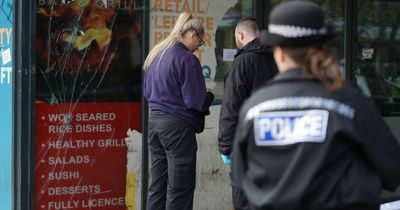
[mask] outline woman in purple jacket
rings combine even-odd
[[[195,134],[204,131],[204,119],[213,98],[212,93],[207,93],[200,63],[198,59],[193,53],[203,44],[204,29],[201,23],[189,13],[181,13],[178,18],[174,27],[168,37],[153,48],[146,58],[144,65],[145,74],[144,89],[144,95],[148,102],[150,109],[148,139],[151,155],[151,180],[147,205],[148,210],[191,210],[193,205],[193,197],[195,186],[196,160],[197,144]]]

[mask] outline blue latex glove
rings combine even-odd
[[[230,155],[225,155],[221,154],[221,157],[223,161],[224,165],[229,166],[231,166],[231,159]]]

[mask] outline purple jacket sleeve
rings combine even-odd
[[[182,75],[181,81],[182,81],[181,87],[182,95],[183,100],[187,108],[190,109],[195,110],[199,112],[204,112],[208,109],[207,102],[207,93],[204,79],[202,73],[201,67],[199,62],[197,60],[197,64],[190,65],[183,70],[184,71]]]

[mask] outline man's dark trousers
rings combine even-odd
[[[239,188],[237,184],[232,178],[232,174],[230,172],[229,174],[231,179],[232,193],[232,199],[235,210],[250,210],[249,202],[248,201],[246,196],[243,191]]]

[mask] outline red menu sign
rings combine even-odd
[[[36,126],[35,179],[35,209],[72,209],[76,210],[83,209],[127,209],[125,200],[127,169],[127,146],[125,140],[130,130],[140,130],[140,103],[68,103],[52,105],[45,103],[37,103],[36,108]]]

